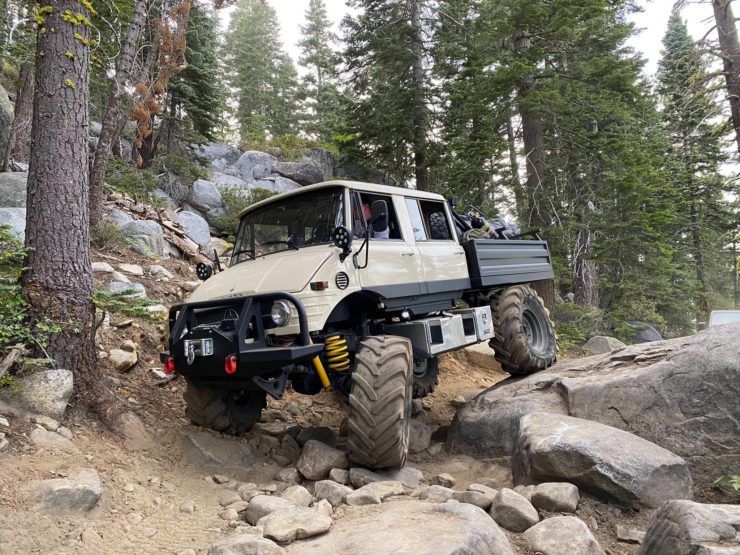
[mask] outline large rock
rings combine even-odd
[[[537,485],[532,492],[531,497],[531,502],[533,506],[539,509],[551,512],[575,512],[580,500],[578,488],[573,484],[562,482],[546,482]]]
[[[281,176],[303,185],[309,185],[321,182],[325,179],[322,170],[316,162],[307,158],[300,161],[278,162],[273,165],[273,171]]]
[[[346,453],[316,440],[310,440],[305,443],[296,467],[303,476],[310,480],[321,480],[327,478],[330,471],[334,468],[339,468],[344,469],[348,468],[348,461]]]
[[[277,158],[267,153],[256,151],[247,151],[242,154],[234,165],[240,172],[244,181],[248,183],[252,183],[270,175],[273,171],[273,167],[277,162]]]
[[[256,181],[253,188],[265,189],[274,193],[280,193],[298,189],[302,186],[292,180],[281,176],[271,176]]]
[[[582,346],[583,350],[590,354],[601,354],[608,353],[625,348],[626,346],[623,342],[615,338],[607,336],[593,336]]]
[[[646,323],[638,321],[629,321],[625,324],[633,330],[633,336],[632,341],[635,343],[642,343],[660,341],[663,339],[660,333],[652,326]]]
[[[353,492],[352,488],[338,483],[331,480],[323,480],[316,482],[314,490],[317,499],[326,499],[334,508],[342,504],[344,497]]]
[[[281,543],[285,543],[322,534],[329,530],[333,522],[331,518],[307,507],[291,507],[277,510],[259,520],[259,525],[263,525],[263,533],[265,537]]]
[[[255,464],[256,460],[251,448],[246,441],[234,438],[219,437],[209,432],[185,432],[183,436],[183,455],[186,460],[196,466],[207,469],[218,468],[220,472],[229,472],[241,475],[248,475],[251,467]]]
[[[275,511],[296,506],[292,501],[280,497],[268,495],[256,495],[250,501],[246,513],[246,520],[254,526],[259,520]]]
[[[211,242],[210,229],[207,221],[199,215],[193,212],[187,211],[183,211],[176,214],[177,222],[181,224],[189,238],[199,245],[201,248],[210,252],[212,247]]]
[[[127,291],[130,292],[123,296],[125,298],[147,298],[147,293],[144,285],[139,283],[131,283],[127,281],[123,281],[115,280],[117,281],[112,281],[106,284],[106,289],[112,293],[122,293]]]
[[[627,432],[598,423],[556,414],[535,412],[520,419],[518,440],[511,459],[513,477],[516,483],[532,484],[551,481],[566,481],[592,493],[614,499],[629,505],[644,505],[655,508],[669,499],[691,499],[693,494],[692,479],[686,462],[667,450]]]
[[[513,551],[504,533],[483,510],[468,504],[429,504],[410,501],[400,501],[371,507],[358,507],[346,508],[344,518],[335,522],[329,534],[288,546],[285,553],[299,555],[323,555],[329,553],[340,553],[344,555],[373,555],[391,553],[395,555],[513,555]]]
[[[68,478],[44,480],[30,482],[26,487],[30,499],[38,510],[55,514],[62,513],[83,513],[88,511],[96,505],[102,494],[102,486],[97,471],[90,468],[81,468],[71,473]]]
[[[8,207],[4,208],[0,207],[0,226],[9,226],[11,232],[15,238],[21,241],[25,241],[26,215],[26,209],[19,207]]]
[[[212,180],[216,187],[220,189],[225,188],[229,189],[234,188],[240,190],[244,190],[248,189],[248,184],[240,177],[235,176],[225,173],[218,172],[213,174]]]
[[[187,199],[188,203],[197,209],[206,212],[211,209],[223,207],[223,200],[220,192],[213,182],[201,179],[197,179],[193,184]]]
[[[6,91],[1,85],[0,87],[0,151],[4,151],[8,140],[10,136],[11,128],[14,116],[14,108],[13,104],[10,100]]]
[[[322,181],[326,181],[338,175],[337,161],[337,157],[334,153],[322,148],[316,147],[309,150],[308,156],[316,165],[319,169],[322,175]]]
[[[111,208],[105,215],[105,219],[111,223],[116,227],[120,229],[122,227],[126,224],[133,221],[133,217],[125,211],[115,208]]]
[[[207,555],[284,555],[285,551],[271,540],[251,534],[239,533],[234,534],[219,540],[209,545]]]
[[[59,420],[63,418],[68,403],[73,391],[73,375],[71,371],[64,369],[42,370],[33,374],[16,378],[19,387],[14,389],[8,388],[0,388],[0,398],[14,405],[33,413],[40,414]]]
[[[643,555],[735,555],[740,554],[740,505],[701,504],[688,501],[675,500],[667,502],[653,514],[638,554]]]
[[[211,142],[202,145],[198,145],[195,154],[200,157],[204,158],[210,162],[213,169],[219,171],[226,167],[234,164],[238,159],[240,155],[239,149],[234,146],[221,143],[215,143]]]
[[[134,220],[124,224],[120,228],[121,232],[126,240],[130,243],[133,249],[143,255],[154,258],[165,256],[164,243],[164,236],[161,226],[156,221],[150,220]]]
[[[26,191],[28,174],[21,172],[0,172],[0,207],[11,207],[26,208]]]
[[[369,483],[383,481],[397,481],[409,489],[415,489],[423,478],[423,474],[420,470],[407,466],[399,470],[371,470],[360,467],[354,467],[349,470],[349,480],[354,487],[359,488]]]
[[[70,439],[60,434],[41,428],[35,428],[30,432],[29,436],[32,442],[40,449],[59,450],[68,453],[79,453],[79,449],[74,445]]]
[[[479,395],[458,410],[448,435],[448,446],[451,451],[481,458],[492,458],[510,455],[513,449],[520,416],[537,410],[568,415],[598,422],[628,431],[674,452],[689,462],[694,478],[707,483],[722,474],[730,474],[740,466],[740,366],[740,323],[710,328],[694,336],[627,347],[619,352],[564,362],[544,371],[522,378],[504,380]]]
[[[542,521],[525,532],[523,536],[532,551],[546,555],[604,555],[604,552],[585,523],[577,517],[571,516],[556,516]]]

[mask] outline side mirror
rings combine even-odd
[[[343,261],[351,251],[353,236],[350,230],[343,226],[337,226],[332,233],[332,238],[334,245],[338,248],[342,249],[342,253],[341,260]]]
[[[211,265],[201,262],[196,265],[196,272],[197,276],[200,280],[205,281],[211,277],[213,273],[213,269]]]
[[[379,233],[385,231],[388,227],[388,208],[385,200],[375,200],[371,206],[371,218],[372,228],[374,232]]]

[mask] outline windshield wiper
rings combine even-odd
[[[241,249],[237,251],[236,251],[230,255],[234,258],[237,257],[242,254],[246,254],[250,256],[251,259],[254,259],[253,249]]]

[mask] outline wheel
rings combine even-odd
[[[528,374],[550,367],[556,360],[557,344],[552,322],[542,300],[529,285],[517,285],[505,289],[494,296],[491,302],[492,317],[495,335],[488,344],[495,350],[495,357],[501,364],[503,369],[512,374]]]
[[[413,372],[414,376],[413,389],[413,398],[423,398],[433,393],[438,382],[438,375],[439,371],[438,360],[436,357],[424,360],[418,363],[415,360]]]
[[[430,215],[429,219],[431,240],[447,240],[451,239],[451,236],[446,217],[444,213],[440,212],[435,212]]]
[[[259,420],[262,411],[266,405],[266,393],[261,391],[229,391],[214,389],[187,379],[187,385],[184,397],[186,404],[186,415],[195,424],[233,435],[238,435],[250,430]]]
[[[361,342],[355,358],[355,366],[352,376],[352,386],[349,398],[348,439],[349,454],[352,461],[371,468],[402,468],[406,460],[409,441],[413,379],[413,361],[410,340],[401,337],[380,335],[367,338]]]

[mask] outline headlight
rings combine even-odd
[[[271,312],[271,318],[274,324],[279,327],[286,325],[290,319],[291,313],[290,305],[286,301],[278,300],[272,305]]]

